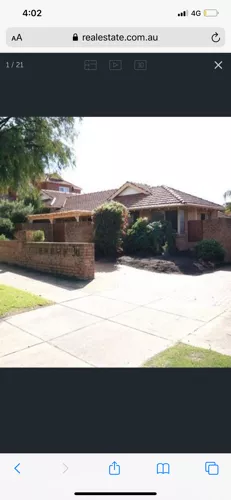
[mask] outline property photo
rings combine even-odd
[[[0,117],[0,367],[74,367],[78,368],[117,367],[159,368],[180,367],[231,367],[231,182],[229,178],[229,136],[231,123],[229,118],[146,118]]]

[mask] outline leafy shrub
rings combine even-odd
[[[27,216],[32,214],[34,210],[32,205],[27,205],[27,206],[22,202],[17,202],[17,204],[12,211],[11,220],[14,224],[17,223],[22,223],[27,221]]]
[[[128,212],[125,206],[119,203],[113,201],[104,204],[96,209],[93,215],[93,218],[95,230],[95,244],[96,254],[107,257],[116,257],[116,255],[122,251],[123,235],[124,237],[128,222]]]
[[[7,241],[10,239],[8,238],[4,235],[4,234],[0,234],[0,241]]]
[[[10,202],[9,200],[2,199],[4,200],[0,200],[0,216],[1,218],[5,218],[10,219],[11,217],[14,204],[14,202]]]
[[[38,231],[33,231],[32,236],[32,241],[37,242],[41,242],[45,240],[45,236],[44,231],[40,230],[36,230]]]
[[[174,253],[176,250],[176,232],[173,230],[171,222],[169,221],[164,220],[161,224],[162,224],[162,228],[164,233],[164,245],[167,249],[170,254]]]
[[[150,229],[148,226],[148,218],[138,218],[134,224],[128,229],[124,239],[124,248],[125,252],[129,253],[133,253],[141,251],[146,251],[150,250],[151,245],[150,236]]]
[[[10,219],[6,218],[4,218],[0,217],[0,234],[4,235],[8,238],[10,238],[13,236],[14,226]]]
[[[31,204],[27,205],[21,200],[19,201],[15,201],[4,200],[0,201],[0,217],[3,218],[10,219],[14,224],[17,223],[22,223],[27,221],[27,216],[33,213],[34,210],[32,205]]]
[[[195,251],[198,260],[199,258],[207,262],[212,262],[216,263],[223,262],[224,260],[225,255],[225,251],[223,247],[219,242],[214,239],[206,239],[208,240],[203,240],[196,244]]]
[[[169,253],[174,247],[174,236],[171,224],[167,221],[157,221],[150,223],[147,218],[139,218],[128,230],[126,235],[124,239],[124,248],[126,253],[130,253],[143,252],[151,253],[155,255],[162,253],[162,248],[167,246]]]

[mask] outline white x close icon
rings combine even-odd
[[[222,70],[224,68],[222,67],[223,61],[217,62],[218,61],[214,61],[215,66],[214,70],[215,68],[215,70],[219,68],[220,69]]]

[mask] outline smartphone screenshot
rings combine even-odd
[[[38,2],[26,4],[21,0],[0,6],[0,184],[0,391],[1,396],[0,489],[2,498],[67,500],[75,497],[123,500],[127,497],[157,497],[164,500],[198,499],[203,500],[227,499],[230,486],[231,444],[229,434],[231,365],[231,209],[230,150],[231,112],[231,6],[224,0],[208,3],[181,2],[80,0],[57,4]]]

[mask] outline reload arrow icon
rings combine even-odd
[[[18,467],[20,466],[20,463],[18,463],[14,468],[14,469],[19,475],[21,473],[19,469],[18,471]]]
[[[221,39],[218,33],[216,31],[212,36],[211,38],[214,43],[218,43]]]
[[[63,463],[64,468],[63,473],[63,474],[67,472],[68,468],[66,464]]]

